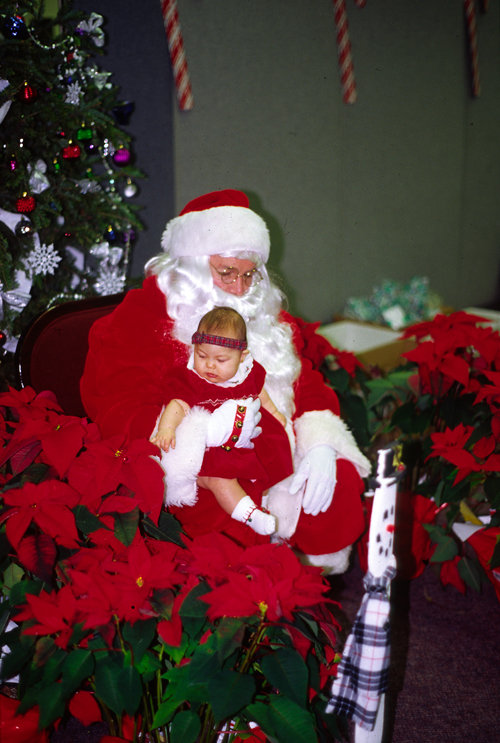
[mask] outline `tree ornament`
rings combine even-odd
[[[16,15],[5,17],[2,27],[2,32],[6,39],[11,39],[26,40],[29,36],[25,22],[22,16]]]
[[[53,245],[47,246],[43,244],[38,244],[31,252],[28,256],[27,262],[32,269],[35,275],[39,274],[46,275],[47,273],[54,274],[54,270],[57,269],[59,263],[62,259],[54,249]]]
[[[10,162],[10,167],[11,171],[15,171],[17,167],[17,161],[13,159]]]
[[[115,152],[115,148],[112,142],[107,138],[106,137],[103,141],[103,155],[106,156],[112,156]]]
[[[62,150],[63,158],[66,159],[75,159],[79,157],[81,153],[81,149],[78,145],[74,145],[70,144]]]
[[[40,194],[50,186],[49,181],[45,174],[47,170],[47,164],[41,159],[39,159],[34,166],[28,163],[27,170],[30,176],[29,180],[29,184],[32,192],[36,194]]]
[[[22,101],[27,103],[31,103],[36,99],[38,95],[37,90],[29,85],[27,81],[25,81],[24,86],[18,94],[18,98]]]
[[[26,193],[24,193],[23,196],[16,200],[16,205],[17,211],[21,213],[28,213],[32,212],[35,208],[36,204],[34,197],[30,196]]]
[[[131,155],[130,151],[122,147],[120,147],[115,153],[113,157],[115,164],[121,167],[126,165],[129,163]]]
[[[68,84],[68,90],[65,98],[65,102],[75,105],[79,105],[80,101],[80,96],[84,94],[78,82]]]
[[[111,242],[115,240],[116,236],[112,226],[110,225],[109,225],[105,234],[104,233],[104,238],[109,242]]]
[[[7,340],[7,335],[4,331],[0,330],[0,347],[3,347]]]
[[[128,180],[127,178],[127,183],[124,189],[124,194],[127,198],[131,198],[136,195],[138,189],[136,185],[132,182],[130,178]]]
[[[116,123],[120,126],[124,125],[128,125],[130,117],[134,109],[134,102],[127,101],[116,106],[112,109],[112,113]]]
[[[99,273],[98,279],[93,286],[99,295],[106,296],[122,292],[125,286],[125,276],[119,273],[117,268],[108,268],[102,267]]]
[[[82,126],[77,132],[77,139],[80,140],[87,140],[92,138],[92,129],[87,127],[86,127]]]
[[[0,106],[0,122],[1,124],[9,110],[12,103],[12,102],[13,101],[9,100]]]
[[[87,33],[93,42],[97,47],[102,47],[104,44],[104,32],[100,27],[103,22],[103,16],[93,12],[90,16],[88,21],[82,21],[77,25],[76,29],[80,34]]]
[[[130,227],[123,232],[122,239],[124,243],[125,244],[129,242],[133,242],[135,240],[136,234],[135,236],[135,231]]]
[[[22,218],[18,223],[15,229],[15,233],[17,237],[22,238],[30,237],[34,234],[34,230],[32,225],[30,221],[26,218]]]

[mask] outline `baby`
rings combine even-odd
[[[260,398],[262,417],[260,424],[263,433],[254,440],[254,448],[234,448],[234,436],[222,447],[207,449],[197,481],[198,485],[211,491],[224,511],[236,520],[247,524],[260,535],[270,535],[276,531],[276,520],[267,510],[256,505],[250,496],[245,493],[237,479],[263,480],[267,489],[292,474],[293,470],[289,440],[285,431],[286,417],[277,409],[264,388],[265,372],[262,366],[253,360],[247,348],[245,320],[234,310],[227,307],[216,307],[202,318],[192,340],[194,348],[186,368],[177,368],[165,381],[171,399],[160,418],[158,431],[151,440],[165,451],[175,447],[176,429],[192,406],[197,405],[213,411],[228,399]],[[239,406],[237,415],[244,415],[245,407]]]

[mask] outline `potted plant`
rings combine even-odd
[[[18,678],[17,700],[2,700],[7,712],[0,723],[0,736],[10,740],[66,741],[83,732],[104,743],[128,740],[179,743],[252,740],[303,743],[340,738],[335,716],[325,714],[325,686],[339,659],[335,651],[338,625],[326,594],[330,587],[317,568],[302,566],[288,546],[268,544],[245,549],[218,533],[189,540],[171,515],[163,509],[163,472],[152,456],[157,448],[144,440],[125,444],[124,437],[102,440],[94,423],[64,414],[51,393],[37,394],[28,388],[0,395],[0,503],[0,572],[3,600],[0,606],[1,679]]]

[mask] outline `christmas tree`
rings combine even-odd
[[[96,54],[102,54],[105,41],[102,16],[92,13],[89,17],[73,9],[71,0],[63,0],[55,18],[45,17],[43,3],[35,0],[20,0],[14,3],[3,3],[4,16],[0,17],[0,173],[0,342],[4,353],[14,351],[18,335],[35,315],[54,304],[96,294],[105,295],[123,291],[127,283],[127,270],[134,233],[141,226],[136,213],[137,207],[126,201],[138,191],[133,179],[142,175],[132,164],[129,135],[119,127],[126,124],[134,105],[117,101],[118,88],[109,82],[110,73],[100,70],[95,61]]]

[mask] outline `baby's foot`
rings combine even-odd
[[[276,530],[276,519],[267,509],[258,507],[249,496],[244,496],[239,502],[231,515],[234,519],[246,524],[258,534],[266,536],[273,534]]]

